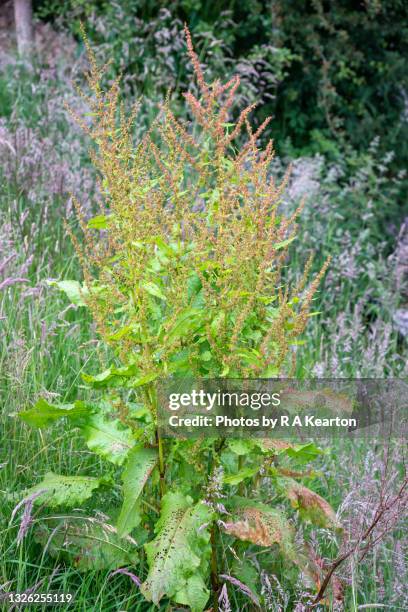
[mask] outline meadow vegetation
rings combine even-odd
[[[240,13],[207,15],[199,2],[196,23],[199,59],[190,46],[188,58],[180,21],[188,3],[174,17],[163,9],[146,21],[126,19],[127,3],[121,4],[125,19],[89,4],[88,22],[92,48],[90,80],[81,77],[87,66],[82,42],[65,33],[67,43],[55,53],[38,57],[30,64],[3,57],[0,75],[0,381],[1,417],[0,476],[0,580],[3,590],[75,592],[75,610],[131,610],[178,609],[254,610],[304,610],[319,591],[332,562],[352,549],[314,609],[356,610],[371,603],[398,610],[408,606],[406,543],[403,527],[407,499],[401,496],[370,537],[379,544],[366,550],[361,539],[380,508],[398,497],[404,478],[404,441],[344,440],[320,450],[314,445],[275,448],[246,442],[162,443],[155,429],[155,380],[165,375],[250,376],[404,377],[407,373],[406,340],[394,317],[406,298],[399,257],[398,231],[403,219],[404,152],[397,150],[395,138],[401,113],[392,111],[386,120],[393,126],[384,142],[382,118],[375,126],[354,92],[353,104],[345,104],[349,90],[333,93],[329,79],[341,62],[338,46],[316,93],[325,111],[325,124],[292,106],[300,51],[289,45],[300,24],[299,15],[279,21],[280,45],[252,42],[239,58],[240,40],[252,41],[263,24],[258,12],[251,13],[247,34],[234,25]],[[175,510],[183,517],[187,534],[182,551],[190,565],[198,563],[195,579],[179,559],[164,585],[155,557],[157,546],[165,547],[166,521]],[[266,103],[266,113],[284,108],[269,125],[262,111],[250,108],[257,97]],[[318,49],[328,43],[317,22],[309,22]],[[347,87],[362,88],[358,55]],[[396,60],[387,95],[399,78],[400,58],[387,56],[387,61]],[[371,87],[385,58],[378,58],[365,86]],[[139,498],[128,484],[133,472],[145,494]],[[233,79],[216,81],[228,59]],[[39,14],[48,19],[55,6],[40,2]],[[329,33],[333,11],[317,15]],[[354,103],[359,109],[363,135],[357,137]],[[384,38],[397,36],[387,14]],[[112,451],[103,432],[123,443]],[[353,26],[354,13],[333,15]],[[101,57],[114,59],[104,72],[99,69]],[[231,63],[237,53],[240,88]],[[375,25],[368,11],[364,27],[370,32]],[[204,525],[195,540],[187,530]],[[83,4],[74,2],[73,9],[83,18]],[[276,135],[277,156],[267,141]],[[82,481],[62,481],[56,477],[84,477]],[[51,478],[54,496],[43,492]],[[73,413],[60,421],[63,405]],[[127,120],[135,103],[134,128]],[[79,83],[86,96],[81,96],[70,81]],[[115,79],[119,68],[124,72],[121,83]],[[133,34],[136,25],[143,44]]]

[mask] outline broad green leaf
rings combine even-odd
[[[70,562],[80,571],[113,570],[123,566],[135,566],[138,561],[137,544],[131,537],[120,538],[112,525],[93,518],[73,517],[62,517],[48,521],[35,530],[35,538],[37,542],[47,547],[47,552],[53,556]]]
[[[75,418],[86,416],[90,414],[94,411],[95,407],[82,401],[78,400],[71,404],[51,404],[41,397],[36,403],[32,409],[19,413],[19,418],[20,418],[30,425],[36,427],[45,427],[59,419],[64,417]]]
[[[199,574],[189,577],[185,585],[182,589],[178,590],[173,598],[178,603],[187,606],[194,612],[201,612],[206,606],[209,596],[209,592],[203,579]]]
[[[94,490],[108,481],[102,478],[79,476],[65,476],[56,474],[52,472],[47,472],[42,481],[24,492],[24,499],[42,491],[44,492],[35,499],[35,503],[41,503],[53,508],[61,506],[68,506],[70,507],[79,506],[92,496]]]
[[[96,229],[107,229],[110,216],[104,215],[98,215],[88,220],[88,224],[87,224],[89,228]]]
[[[167,335],[167,342],[171,343],[186,335],[188,333],[197,328],[197,327],[201,322],[202,312],[196,309],[191,308],[183,311],[178,317],[174,323],[172,328]]]
[[[252,440],[244,439],[236,438],[238,439],[232,439],[228,440],[228,446],[235,454],[240,455],[248,455],[252,451],[254,447],[254,443]]]
[[[136,380],[132,381],[131,386],[132,388],[136,388],[142,386],[151,382],[157,379],[158,377],[158,373],[152,373],[136,378]]]
[[[320,527],[337,529],[342,528],[333,509],[327,501],[319,495],[291,478],[279,478],[278,480],[279,489],[290,501],[292,506],[298,510],[300,515],[303,519],[312,523]]]
[[[86,423],[80,430],[85,437],[88,448],[105,459],[117,465],[121,465],[124,461],[135,442],[130,428],[125,426],[117,419],[110,419],[102,414],[96,413],[89,418]]]
[[[72,280],[65,280],[61,281],[48,281],[48,284],[58,287],[62,291],[66,294],[69,300],[74,304],[78,306],[86,306],[86,302],[83,300],[89,295],[89,291],[85,285],[81,285],[78,281]]]
[[[239,350],[234,353],[237,356],[242,358],[246,364],[258,366],[262,366],[262,360],[258,352],[252,350],[240,348]]]
[[[149,294],[162,300],[166,300],[167,299],[165,295],[162,292],[159,286],[152,282],[148,282],[143,284],[143,287]]]
[[[205,526],[211,519],[211,510],[201,502],[192,506],[192,499],[180,493],[170,492],[162,498],[162,509],[160,518],[156,525],[156,538],[145,545],[149,569],[148,575],[141,587],[141,591],[148,601],[158,604],[164,596],[172,598],[179,603],[189,606],[192,612],[201,612],[205,607],[209,594],[205,585],[208,569],[208,559],[210,555],[209,534]]]
[[[285,454],[286,454],[290,457],[295,459],[299,462],[303,463],[307,463],[313,460],[324,452],[316,446],[313,442],[311,442],[301,445],[297,444],[289,447],[285,450]]]
[[[157,450],[152,448],[135,447],[129,453],[124,471],[122,476],[123,484],[124,502],[118,519],[117,526],[120,535],[127,535],[140,521],[140,514],[138,509],[139,503],[139,497],[147,481],[157,462]]]
[[[135,364],[130,364],[130,365],[119,367],[120,368],[111,367],[95,375],[83,373],[82,378],[85,382],[95,388],[103,388],[113,386],[117,387],[125,384],[126,380],[138,375],[139,371],[139,367]]]
[[[270,546],[277,544],[285,557],[291,561],[296,562],[296,553],[294,543],[294,528],[284,514],[275,508],[272,508],[262,503],[239,497],[235,497],[230,500],[229,508],[235,520],[224,524],[224,530],[229,534],[244,541],[248,541],[261,546]]]
[[[243,481],[244,479],[253,477],[258,471],[260,469],[255,467],[256,468],[245,468],[241,470],[235,474],[225,476],[223,479],[224,484],[232,485],[236,485]]]

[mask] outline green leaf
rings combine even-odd
[[[292,242],[294,241],[296,237],[292,237],[292,238],[287,239],[278,243],[274,245],[273,246],[274,250],[279,250],[286,247],[287,246]]]
[[[123,566],[134,566],[138,561],[137,544],[132,538],[128,537],[121,539],[112,525],[93,518],[73,517],[61,517],[52,520],[41,526],[35,531],[35,538],[37,542],[47,547],[47,551],[50,555],[70,562],[80,571],[113,570]]]
[[[204,609],[208,599],[209,592],[205,584],[208,571],[208,560],[210,555],[209,534],[205,526],[211,519],[211,510],[201,502],[192,506],[192,499],[180,493],[169,492],[162,499],[162,509],[160,518],[156,525],[156,538],[145,545],[149,569],[148,575],[141,587],[141,591],[148,601],[158,604],[165,595],[179,603],[189,606],[192,612],[200,612]]]
[[[188,333],[197,328],[197,326],[201,324],[201,320],[203,313],[196,309],[191,308],[183,311],[178,317],[174,323],[173,327],[169,332],[166,339],[168,343],[171,343],[178,339],[184,337]]]
[[[138,509],[139,501],[139,497],[145,485],[157,462],[157,450],[152,448],[135,447],[129,453],[124,471],[122,477],[123,482],[124,502],[118,519],[117,526],[119,535],[127,535],[140,521],[140,515]]]
[[[62,404],[56,405],[48,403],[45,399],[41,398],[36,403],[32,409],[19,413],[19,418],[20,418],[30,425],[38,428],[45,427],[59,419],[64,417],[75,418],[86,416],[93,412],[95,408],[91,405],[79,400],[75,401],[73,404]]]
[[[238,439],[232,439],[228,440],[228,446],[235,454],[240,455],[247,455],[253,450],[254,446],[254,442],[251,440],[236,438]]]
[[[253,476],[258,472],[259,468],[244,468],[238,472],[238,473],[226,476],[223,479],[224,484],[232,485],[236,485],[243,481],[244,479],[249,478]]]
[[[96,413],[89,418],[86,423],[81,429],[82,433],[85,437],[88,448],[105,459],[117,465],[121,465],[124,461],[135,442],[130,428],[125,426],[117,419],[108,419],[102,414]]]
[[[89,294],[89,290],[85,285],[81,285],[78,281],[72,280],[65,280],[61,281],[48,281],[49,285],[58,287],[62,291],[66,294],[69,300],[74,304],[78,306],[86,306],[87,304],[84,300]]]
[[[298,460],[298,462],[307,463],[313,460],[324,452],[312,442],[301,445],[290,446],[284,451],[288,456]]]
[[[147,374],[138,378],[134,381],[132,382],[131,386],[132,388],[136,388],[140,386],[142,386],[151,382],[157,379],[158,375],[158,373],[150,373],[152,374]]]
[[[88,220],[88,224],[87,224],[89,228],[102,230],[103,229],[107,229],[110,216],[102,215],[98,215]]]
[[[166,300],[167,299],[165,295],[162,292],[159,286],[152,282],[147,282],[142,285],[143,287],[149,294],[162,300]]]
[[[91,375],[85,373],[81,374],[83,381],[95,388],[102,388],[123,386],[127,379],[137,376],[140,370],[136,364],[131,364],[117,368],[111,367],[95,375]]]
[[[94,490],[107,482],[105,478],[100,478],[80,476],[65,476],[56,474],[52,472],[47,472],[42,481],[24,492],[24,499],[42,491],[44,492],[35,499],[35,503],[45,504],[51,508],[55,508],[61,506],[68,506],[70,507],[79,506],[92,496]]]

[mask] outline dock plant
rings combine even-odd
[[[102,345],[108,346],[111,359],[100,371],[81,375],[93,398],[55,405],[43,399],[20,416],[28,423],[41,429],[61,419],[80,431],[89,450],[102,457],[105,473],[91,476],[46,474],[43,481],[23,493],[27,508],[39,503],[54,509],[84,506],[99,491],[109,491],[118,508],[107,508],[105,519],[54,517],[35,533],[50,553],[70,559],[80,571],[106,568],[132,576],[146,600],[155,604],[169,600],[198,612],[211,607],[214,611],[226,596],[226,583],[250,609],[263,607],[258,565],[269,568],[285,567],[285,573],[303,581],[308,593],[318,592],[320,566],[295,534],[298,520],[311,524],[336,532],[339,527],[334,511],[325,500],[303,483],[313,483],[310,472],[296,471],[296,466],[312,461],[321,451],[312,443],[298,444],[275,440],[210,438],[186,439],[162,439],[157,426],[158,383],[167,378],[267,378],[291,375],[317,291],[328,262],[315,277],[310,277],[311,259],[305,256],[305,266],[290,283],[285,270],[292,249],[303,248],[296,223],[302,207],[286,217],[279,207],[288,176],[278,185],[271,174],[272,142],[259,146],[270,119],[253,128],[249,122],[253,105],[238,112],[234,102],[240,78],[207,83],[186,27],[187,51],[195,71],[196,89],[183,94],[191,121],[180,120],[171,111],[171,94],[161,106],[151,126],[141,137],[137,136],[137,107],[127,115],[120,99],[120,79],[106,86],[104,73],[88,45],[90,67],[84,96],[90,111],[84,116],[75,116],[92,141],[91,157],[100,179],[100,213],[88,220],[79,201],[74,200],[83,238],[69,228],[83,271],[83,282],[64,279],[56,283],[78,307],[90,309]]]

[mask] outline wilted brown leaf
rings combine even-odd
[[[327,501],[318,494],[299,483],[291,479],[285,479],[285,484],[286,494],[294,508],[297,508],[302,516],[318,526],[332,528],[342,528],[339,522],[333,509]]]
[[[296,556],[294,545],[294,529],[286,517],[277,510],[261,504],[255,504],[238,509],[237,514],[238,520],[234,522],[229,522],[224,524],[224,528],[227,533],[236,537],[244,541],[248,541],[261,546],[270,546],[277,544],[285,556],[293,561]]]

